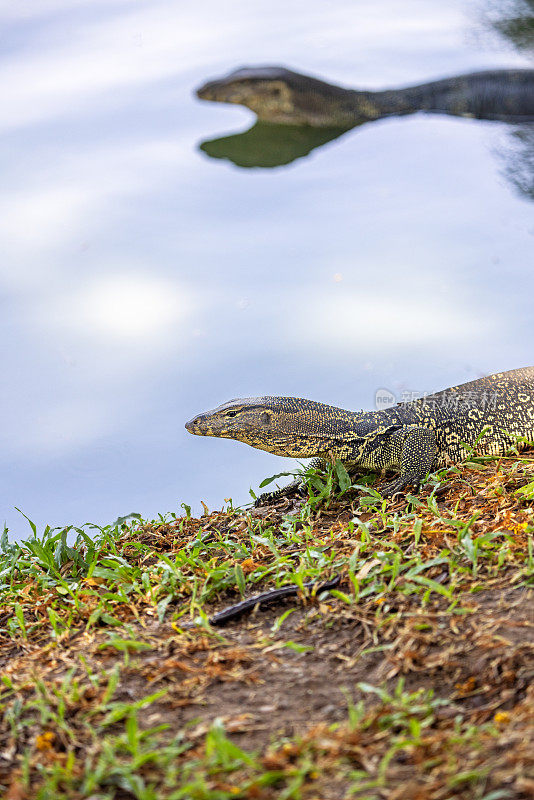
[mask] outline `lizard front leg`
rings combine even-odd
[[[297,490],[302,495],[305,484],[303,478],[297,478],[286,486],[270,492],[264,492],[257,497],[254,503],[254,507],[272,503],[290,495]],[[325,460],[318,457],[312,460],[308,465],[306,469],[316,469],[325,467]]]
[[[431,469],[436,453],[436,437],[433,429],[416,426],[403,426],[392,434],[390,443],[392,458],[392,462],[400,465],[400,473],[397,479],[384,486],[382,490],[382,496],[392,496],[404,490],[412,484],[417,492],[422,481]]]

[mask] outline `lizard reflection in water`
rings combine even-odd
[[[257,114],[258,122],[246,132],[203,142],[199,147],[213,158],[225,158],[242,167],[271,167],[280,166],[307,155],[314,149],[365,123],[388,117],[423,112],[513,123],[534,122],[534,69],[494,70],[462,75],[404,88],[375,91],[346,89],[281,67],[249,67],[237,70],[226,77],[208,82],[197,90],[198,97],[204,100],[245,105]]]

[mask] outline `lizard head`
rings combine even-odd
[[[199,99],[244,105],[253,111],[260,120],[282,124],[328,126],[351,124],[343,115],[339,122],[335,113],[337,97],[350,94],[348,91],[315,78],[295,72],[279,66],[264,66],[260,67],[244,67],[236,70],[224,77],[209,81],[198,89],[196,93]]]
[[[255,68],[243,67],[232,72],[226,76],[209,81],[200,87],[196,93],[200,99],[217,102],[240,104],[256,110],[255,106],[268,103],[280,107],[282,103],[282,94],[289,89],[285,69],[277,67],[261,67]]]
[[[339,441],[335,436],[346,424],[347,419],[352,417],[351,412],[308,400],[296,398],[270,396],[232,400],[210,411],[198,415],[184,425],[191,434],[235,439],[260,449],[285,457],[308,458],[324,455],[334,450]]]

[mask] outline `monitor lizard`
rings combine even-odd
[[[464,460],[475,446],[481,454],[502,455],[522,437],[527,441],[534,440],[534,367],[525,367],[480,378],[415,400],[377,411],[351,411],[302,398],[269,396],[235,399],[194,417],[184,426],[191,434],[235,439],[255,447],[284,457],[313,458],[316,466],[339,459],[350,474],[361,468],[382,472],[397,472],[397,477],[381,489],[384,496],[393,495],[412,486],[417,489],[428,473]]]
[[[253,111],[261,121],[281,124],[348,129],[366,122],[391,116],[411,114],[420,111],[489,120],[518,122],[534,120],[534,69],[507,69],[489,70],[450,77],[416,85],[375,91],[344,88],[279,66],[242,67],[224,77],[207,82],[197,90],[197,96],[204,100],[244,105]]]

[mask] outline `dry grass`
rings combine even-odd
[[[188,516],[80,532],[74,545],[65,532],[47,532],[18,547],[5,542],[1,566],[0,661],[3,670],[0,697],[0,792],[9,800],[41,798],[203,798],[343,798],[491,800],[534,797],[534,601],[533,506],[529,484],[534,480],[534,452],[522,456],[473,462],[433,478],[420,495],[385,502],[374,488],[349,488],[337,494],[331,476],[309,475],[307,502],[294,498],[253,510],[228,509],[193,519]],[[289,583],[301,588],[298,595],[252,612],[219,630],[209,625],[209,614],[252,594]],[[342,576],[339,588],[317,596],[303,584],[323,581],[335,574]]]

